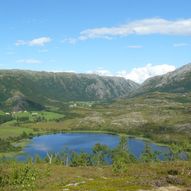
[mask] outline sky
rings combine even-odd
[[[40,71],[90,73],[95,73],[99,75],[120,76],[141,83],[146,79],[156,75],[160,75],[173,70],[187,63],[191,62],[191,1],[189,0],[32,0],[28,1],[24,0],[0,0],[0,69],[19,69]]]

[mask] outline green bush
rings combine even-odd
[[[36,180],[38,176],[38,171],[30,163],[19,168],[16,168],[13,173],[12,180],[12,186],[13,184],[16,189],[16,190],[23,191],[33,191],[35,189],[36,185]]]

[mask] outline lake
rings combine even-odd
[[[49,152],[53,152],[55,153],[60,152],[67,148],[70,151],[81,152],[83,151],[89,153],[91,152],[93,146],[97,143],[104,144],[112,148],[116,147],[118,145],[120,137],[117,135],[108,134],[100,133],[59,133],[57,134],[52,134],[37,136],[32,138],[30,144],[29,144],[23,149],[23,153],[16,158],[19,160],[25,160],[29,157],[35,157],[37,154],[42,158],[46,157],[48,151]],[[141,153],[144,149],[146,142],[150,145],[153,151],[157,151],[161,152],[161,153],[159,157],[162,161],[163,160],[165,155],[166,154],[170,152],[169,148],[165,146],[160,146],[154,143],[145,141],[145,140],[134,138],[128,138],[128,148],[131,153],[136,157],[139,158],[141,154]]]

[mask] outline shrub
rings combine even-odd
[[[36,185],[36,180],[38,176],[38,172],[32,165],[28,164],[26,165],[25,165],[20,168],[16,168],[13,173],[12,182],[16,189],[20,191],[33,191],[35,189]]]

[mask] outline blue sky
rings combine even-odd
[[[183,65],[191,61],[191,15],[190,11],[191,5],[191,0],[32,0],[28,1],[24,0],[0,0],[0,69],[23,69],[53,71],[72,71],[84,73],[95,73],[105,75],[111,75],[122,76],[140,82],[151,76],[165,73]]]

